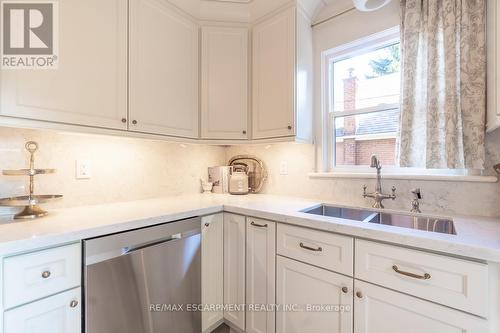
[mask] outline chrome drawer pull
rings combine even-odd
[[[42,277],[42,278],[46,279],[50,277],[51,276],[51,272],[49,271],[43,271],[41,275]]]
[[[263,224],[265,225],[259,224],[258,224],[252,221],[251,224],[253,226],[263,228],[267,228],[268,226],[268,224]]]
[[[406,276],[414,278],[423,280],[427,280],[431,278],[431,275],[427,273],[423,274],[425,275],[420,275],[412,273],[399,270],[398,266],[397,265],[393,265],[392,268],[396,273]]]
[[[79,302],[76,300],[72,300],[70,303],[70,307],[73,308],[75,308],[78,304]]]
[[[320,252],[322,251],[322,247],[314,248],[304,245],[302,242],[299,244],[301,248],[312,251],[316,252]]]

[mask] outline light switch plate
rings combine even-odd
[[[288,163],[285,161],[281,161],[280,164],[280,175],[288,175]]]
[[[91,178],[91,169],[90,162],[87,160],[77,160],[76,163],[76,179],[87,179]]]

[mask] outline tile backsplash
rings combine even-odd
[[[371,200],[361,197],[363,183],[367,185],[369,190],[375,189],[375,179],[312,179],[306,174],[315,170],[315,150],[313,145],[285,143],[267,145],[244,145],[228,147],[226,151],[226,159],[238,154],[249,154],[259,156],[266,164],[269,170],[269,178],[263,190],[264,193],[288,195],[293,194],[316,200],[327,200],[336,202],[340,204],[370,207]],[[456,214],[500,217],[500,183],[481,183],[438,181],[416,181],[383,179],[383,189],[389,193],[392,185],[397,187],[397,199],[393,201],[389,200],[383,201],[386,208],[410,211],[412,197],[410,190],[420,186],[423,196],[421,208],[424,213],[437,214]],[[489,174],[495,174],[491,167],[500,161],[500,129],[487,135],[487,166]],[[288,175],[280,175],[280,165],[284,161],[288,166]]]
[[[345,205],[370,206],[370,200],[361,197],[362,185],[366,183],[371,190],[375,185],[375,179],[312,179],[307,175],[315,168],[315,150],[312,145],[285,143],[254,145],[242,145],[227,147],[192,144],[184,144],[133,138],[65,133],[41,130],[16,129],[0,127],[0,170],[26,168],[29,156],[24,149],[24,142],[31,140],[37,141],[40,146],[36,156],[36,168],[57,168],[57,174],[36,176],[36,192],[42,194],[63,194],[65,198],[46,207],[66,207],[145,199],[153,197],[200,192],[199,177],[207,177],[207,166],[224,165],[233,155],[252,154],[263,159],[269,170],[269,178],[263,190],[265,194],[292,195],[318,200],[333,201]],[[482,183],[394,180],[383,180],[384,189],[388,191],[393,184],[397,187],[398,199],[385,202],[387,208],[409,210],[411,198],[410,189],[420,186],[423,194],[422,207],[423,213],[431,213],[475,215],[500,217],[500,183]],[[27,193],[27,179],[23,177],[4,176],[0,174],[0,197],[16,196]],[[500,130],[487,135],[488,169],[500,161]],[[91,171],[91,179],[76,179],[76,160],[89,160]],[[280,175],[280,166],[283,161],[288,164],[288,175]],[[0,214],[10,212],[4,208],[0,208]]]
[[[208,166],[224,164],[225,160],[225,147],[185,144],[131,138],[65,133],[49,131],[16,129],[0,127],[0,170],[27,168],[29,155],[24,148],[25,142],[31,140],[39,142],[39,149],[36,155],[35,168],[56,168],[58,173],[35,176],[35,191],[40,194],[63,194],[64,198],[47,207],[65,207],[134,200],[168,195],[200,193],[200,177],[206,177]],[[27,192],[27,177],[5,176],[0,174],[0,197],[23,195]],[[76,160],[86,160],[90,162],[91,179],[76,179]]]

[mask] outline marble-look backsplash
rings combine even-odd
[[[169,195],[200,193],[200,177],[206,178],[208,166],[223,165],[235,154],[252,154],[261,157],[269,168],[269,179],[263,190],[264,193],[298,196],[317,200],[334,201],[345,205],[370,206],[370,200],[361,197],[361,186],[366,183],[371,190],[375,183],[375,179],[312,179],[307,175],[315,168],[315,150],[312,145],[285,143],[225,147],[193,144],[183,144],[133,138],[65,133],[52,131],[19,129],[0,127],[0,170],[26,168],[29,156],[24,149],[24,142],[31,140],[38,141],[40,148],[36,156],[36,168],[57,168],[57,174],[36,176],[36,192],[42,194],[63,194],[65,198],[44,207],[68,207],[113,202],[137,200]],[[392,184],[398,188],[398,198],[394,201],[385,201],[386,207],[395,209],[410,210],[410,189],[420,187],[423,193],[422,210],[427,213],[449,213],[500,217],[500,183],[483,183],[388,180],[382,182],[387,192]],[[23,177],[2,176],[0,172],[0,197],[16,196],[27,193],[27,179]],[[492,164],[500,162],[500,129],[487,136],[488,167],[491,171]],[[91,167],[91,179],[75,179],[76,160],[89,160]],[[288,162],[288,175],[280,175],[280,161]],[[0,214],[12,211],[0,207]]]
[[[369,207],[372,199],[365,199],[361,196],[363,184],[367,184],[369,190],[373,190],[375,186],[375,179],[311,179],[307,174],[314,171],[315,165],[315,151],[314,146],[301,144],[287,143],[265,145],[245,145],[229,147],[226,151],[226,160],[235,155],[244,154],[250,154],[258,156],[263,159],[269,170],[269,178],[263,190],[264,193],[287,195],[295,195],[316,200],[329,200],[342,204]],[[384,191],[389,192],[392,185],[397,187],[397,197],[396,201],[387,200],[383,202],[386,208],[410,210],[412,197],[410,190],[417,187],[421,188],[423,197],[421,208],[424,213],[471,215],[500,217],[500,183],[481,183],[438,181],[414,181],[385,179],[383,183]],[[500,163],[500,129],[487,135],[487,166],[489,174],[494,174],[492,167],[495,163]],[[288,175],[280,175],[280,161],[286,161],[288,165]]]
[[[184,144],[132,138],[64,133],[49,131],[16,129],[0,127],[0,170],[27,168],[29,155],[24,148],[25,141],[33,140],[39,143],[39,150],[36,155],[36,168],[57,168],[57,174],[35,176],[35,191],[40,194],[63,194],[64,198],[47,207],[66,207],[135,200],[170,195],[196,193],[200,192],[200,177],[206,178],[208,166],[219,165],[225,163],[225,148],[216,146]],[[16,196],[27,193],[27,177],[3,176],[0,171],[0,197]],[[91,179],[76,179],[76,160],[89,160],[91,167]],[[0,214],[6,210],[1,208]]]

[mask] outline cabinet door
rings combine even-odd
[[[223,304],[223,221],[223,213],[202,217],[202,231],[201,236],[202,258],[202,303],[208,305],[219,305]],[[223,320],[223,311],[204,311],[202,314],[202,331],[204,332],[214,327]]]
[[[276,332],[281,333],[302,333],[307,332],[330,333],[348,333],[352,332],[353,279],[348,277],[286,258],[277,256],[277,306],[292,306],[296,308],[285,308],[277,311],[276,318]],[[385,331],[374,330],[370,332],[381,333]],[[343,308],[335,308],[335,306],[343,306]],[[309,309],[308,305],[315,305]]]
[[[295,135],[295,57],[296,51],[295,20],[295,8],[290,8],[256,25],[253,30],[253,115],[253,139],[291,136]]]
[[[354,304],[355,314],[354,333],[380,332],[389,333],[462,333],[481,333],[488,332],[487,321],[478,317],[406,295],[367,283],[356,280],[355,285],[356,294]]]
[[[248,77],[248,30],[244,28],[222,27],[202,27],[202,69],[201,134],[202,138],[211,139],[247,139]]]
[[[130,0],[130,67],[129,98],[130,116],[129,129],[133,131],[193,138],[198,138],[198,97],[199,93],[198,72],[198,58],[199,29],[196,23],[163,0]]]
[[[246,318],[246,332],[251,333],[273,333],[275,330],[275,312],[270,309],[260,308],[260,306],[275,304],[275,260],[276,224],[274,222],[252,218],[247,218],[246,267],[246,300],[247,304],[258,305],[259,308],[251,309],[247,309]]]
[[[46,121],[116,129],[126,129],[127,113],[127,3],[122,0],[60,0],[59,5],[59,67],[53,70],[2,70],[0,77],[1,94],[0,115]]]
[[[80,287],[72,290],[31,303],[5,312],[4,315],[4,333],[77,333],[81,332],[81,292]]]
[[[244,216],[224,213],[224,304],[228,305],[227,311],[224,311],[224,318],[243,331],[245,330],[245,309],[243,305],[245,304],[245,230],[246,228]]]

